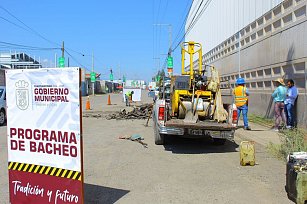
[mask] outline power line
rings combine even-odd
[[[7,46],[8,47],[12,46],[13,47],[27,48],[34,49],[43,49],[48,50],[46,49],[52,50],[61,49],[59,48],[54,48],[42,47],[38,47],[26,45],[12,43],[1,41],[0,40],[0,44],[3,44]]]
[[[80,66],[83,68],[84,68],[88,71],[91,72],[91,70],[87,69],[86,66],[85,66],[82,64],[73,56],[66,50],[64,50],[72,59],[74,61]]]
[[[213,0],[208,0],[204,6],[195,20],[192,25],[191,28],[187,33],[187,34],[192,30],[194,26],[198,21],[204,12],[207,8],[211,2]]]
[[[198,12],[201,7],[201,6],[204,1],[205,0],[202,0],[202,1],[198,7],[197,10],[194,15],[188,27],[183,36],[177,44],[173,49],[172,51],[175,51],[178,47],[187,34],[192,30],[194,26],[202,15],[203,13],[208,7],[212,0],[207,0],[203,7],[199,13]]]
[[[4,7],[0,6],[1,9],[3,10],[18,21],[19,22],[25,26],[36,35],[50,43],[53,44],[60,46],[59,44],[52,41],[46,38],[36,31],[27,25],[22,21],[6,9]]]
[[[166,0],[166,5],[164,10],[162,14],[161,21],[161,23],[164,19],[166,12],[168,8],[169,0]]]
[[[159,16],[160,12],[161,0],[159,0],[158,9],[157,15],[157,19],[156,21],[158,24]]]
[[[204,0],[202,0],[200,4],[197,9],[197,10],[194,15],[191,21],[190,22],[190,23],[187,29],[182,37],[177,44],[173,49],[172,51],[175,51],[178,47],[182,41],[185,37],[187,33],[187,32],[190,28],[192,24],[192,23],[194,20],[198,12],[198,11],[200,8]],[[192,2],[191,7],[193,3],[194,2]]]
[[[75,53],[79,54],[83,56],[90,56],[90,55],[82,53],[78,51],[76,51],[70,48],[65,47],[66,50],[69,50]]]
[[[194,2],[194,0],[192,0],[192,1],[188,10],[187,11],[186,15],[178,32],[173,42],[171,48],[173,45],[177,40],[178,39],[179,39],[180,34],[182,31],[187,20],[191,9]],[[189,1],[189,0],[187,2],[186,8],[187,10],[189,3],[188,5]],[[192,12],[193,14],[193,11]]]
[[[36,51],[34,50],[39,51],[37,50],[43,51],[47,51],[54,50],[56,49],[44,48],[29,48],[19,47],[5,46],[0,46],[1,48],[12,49],[25,50],[29,50]]]
[[[22,21],[9,11],[5,8],[2,6],[0,6],[1,9],[3,10],[15,19],[26,27],[26,28],[23,27],[10,21],[9,20],[2,17],[1,18],[12,24],[29,32],[31,32],[48,42],[55,45],[60,46],[61,46],[60,44],[50,40],[45,37],[35,30],[33,29]],[[72,50],[74,49],[68,48],[67,47],[64,49],[67,49],[71,51],[81,55],[83,56],[86,55],[78,51]],[[29,29],[26,29],[27,28]]]
[[[27,29],[9,20],[1,16],[0,17],[0,18],[6,21],[11,24],[15,25],[15,26],[27,31],[29,31]]]
[[[158,55],[160,51],[160,39],[161,29],[159,26],[159,30],[153,28],[154,36],[154,57],[152,58],[157,59],[156,55]],[[156,18],[155,19],[155,15],[153,17],[155,22],[153,23],[157,23],[159,22],[159,18],[161,5],[161,0],[159,0],[157,14]],[[156,66],[156,59],[154,62],[154,66]],[[158,67],[161,65],[159,64],[160,65],[156,67]],[[155,14],[155,12],[153,13]],[[154,1],[155,3],[155,0]],[[160,64],[160,61],[159,62]]]
[[[194,26],[202,15],[203,13],[207,8],[211,2],[213,0],[207,0],[203,7],[200,11],[198,14],[198,12],[202,5],[204,1],[205,0],[202,0],[195,13],[191,21],[190,22],[188,27],[184,34],[180,40],[177,44],[171,51],[172,52],[174,52],[178,47],[188,33],[192,30]],[[190,11],[193,4],[194,0],[193,0],[191,4],[185,20],[186,21],[188,17]],[[166,56],[165,61],[163,67],[166,66],[167,58]],[[183,22],[183,26],[184,24],[186,22]],[[172,45],[176,42],[174,41]],[[195,9],[194,7],[193,12]],[[180,34],[180,31],[179,32]]]
[[[189,26],[188,27],[183,36],[175,47],[174,49],[175,51],[185,37],[191,28],[191,27],[198,12],[201,7],[202,3],[203,5],[204,0],[202,0],[195,13],[191,21],[190,22]],[[209,0],[207,0],[208,3]]]

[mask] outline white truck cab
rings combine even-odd
[[[0,126],[4,125],[6,120],[6,90],[5,86],[0,86]]]

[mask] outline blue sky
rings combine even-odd
[[[94,67],[96,71],[102,74],[102,78],[108,78],[110,68],[112,68],[116,79],[124,74],[130,79],[141,79],[150,80],[158,68],[159,64],[159,60],[152,58],[160,58],[160,67],[162,67],[168,50],[168,43],[169,37],[168,30],[168,26],[153,26],[153,24],[172,24],[172,36],[173,42],[181,27],[192,0],[124,0],[112,1],[100,0],[78,1],[61,1],[57,0],[49,1],[40,1],[36,0],[26,1],[11,0],[9,1],[1,1],[0,6],[0,22],[1,28],[0,37],[0,41],[3,42],[47,48],[59,48],[62,41],[65,41],[65,47],[70,56],[65,52],[66,62],[68,56],[70,59],[70,66],[84,66],[89,70],[91,70],[92,59],[90,54],[94,53]],[[61,50],[30,50],[18,48],[14,48],[0,43],[0,48],[1,52],[8,50],[24,51],[38,58],[39,56],[44,65],[54,66],[55,52],[59,58]],[[174,53],[174,71],[180,73],[180,51],[178,48]],[[4,10],[2,8],[6,9],[12,14],[32,29],[32,31]],[[184,33],[180,32],[180,39]],[[39,34],[48,40],[38,36]],[[178,40],[174,43],[177,44]]]

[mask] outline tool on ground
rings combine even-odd
[[[149,111],[148,117],[146,122],[145,127],[148,127],[148,124],[151,117],[152,115],[153,105],[152,103],[151,108]]]
[[[120,136],[119,139],[124,139],[134,141],[139,143],[143,145],[144,148],[148,148],[148,144],[143,142],[144,141],[141,141],[145,139],[138,134],[134,134],[131,136]]]
[[[88,95],[86,102],[86,110],[90,110],[91,109],[90,104],[89,96]]]
[[[87,114],[83,114],[82,117],[91,118],[89,117],[93,118],[96,118],[97,119],[102,117],[102,115],[98,113],[85,113]]]
[[[286,183],[285,189],[289,198],[293,201],[299,204],[303,204],[307,202],[307,152],[294,152],[290,154],[289,154],[287,158],[287,162]]]
[[[240,165],[242,166],[251,165],[249,166],[254,166],[255,164],[255,148],[254,144],[256,144],[252,141],[242,141],[240,144]]]

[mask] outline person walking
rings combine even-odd
[[[295,85],[294,86],[294,81],[291,79],[290,78],[287,82],[288,89],[287,91],[286,98],[284,102],[285,106],[285,112],[287,119],[287,124],[286,128],[288,129],[292,129],[294,126],[294,120],[295,122],[294,113],[294,108],[295,100],[296,100],[298,95],[298,91]]]
[[[127,91],[125,94],[125,102],[126,106],[130,106],[130,101],[131,91]]]
[[[251,129],[248,124],[248,115],[247,117],[248,109],[248,100],[249,92],[247,88],[245,86],[245,80],[242,78],[238,78],[236,81],[236,85],[237,85],[233,92],[235,100],[235,105],[237,106],[238,114],[238,122],[240,117],[241,112],[242,112],[244,124],[244,130],[251,130]]]
[[[274,102],[275,123],[273,130],[275,131],[279,131],[279,128],[282,122],[285,124],[286,124],[286,118],[284,108],[284,102],[286,98],[287,90],[287,89],[285,86],[284,80],[281,78],[276,79],[278,80],[274,80],[274,84],[275,84],[277,88],[274,91],[272,95]]]

